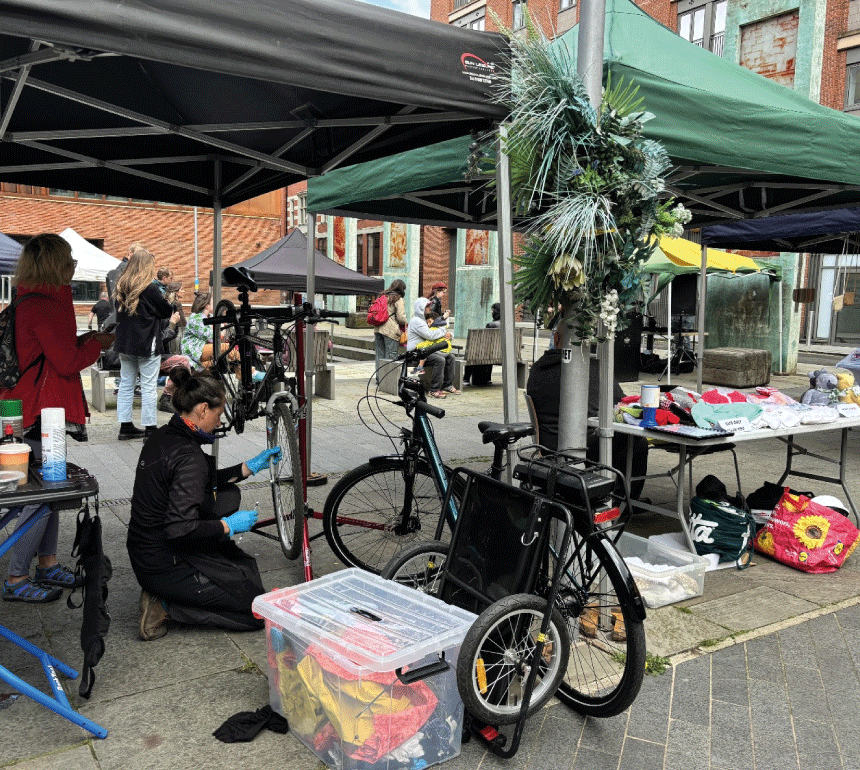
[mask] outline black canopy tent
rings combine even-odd
[[[251,272],[258,287],[283,289],[292,292],[304,292],[307,287],[307,265],[308,239],[300,230],[294,229],[283,238],[259,254],[235,265],[246,268]],[[345,267],[314,249],[315,269],[315,288],[317,293],[341,295],[366,294],[380,294],[384,288],[383,279],[364,275]]]
[[[221,209],[230,205],[349,163],[368,161],[489,126],[506,112],[485,97],[490,83],[500,71],[507,45],[500,36],[458,28],[347,0],[0,0],[0,177],[3,181],[214,208],[213,295],[218,301],[221,287]],[[307,293],[314,294],[314,249],[308,248]]]
[[[501,36],[482,34],[346,0],[0,0],[0,73],[3,77],[0,174],[6,181],[194,205],[229,205],[343,165],[373,159],[457,135],[505,115],[485,98],[488,84],[497,71],[504,45]]]
[[[710,246],[763,251],[783,251],[827,253],[839,254],[844,250],[847,242],[855,251],[860,243],[860,208],[844,208],[811,212],[803,212],[763,218],[746,219],[712,225],[702,229],[702,242]]]

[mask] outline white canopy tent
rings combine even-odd
[[[120,264],[120,260],[113,257],[89,242],[81,236],[73,229],[69,227],[58,234],[71,245],[72,251],[72,256],[77,262],[73,280],[78,281],[95,281],[104,282],[106,274]]]

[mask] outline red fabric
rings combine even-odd
[[[637,403],[641,400],[639,395],[629,395],[631,396],[626,396],[619,401],[620,404],[626,404]]]
[[[419,680],[406,685],[399,681],[394,671],[382,672],[365,672],[361,679],[388,687],[388,693],[392,699],[407,698],[413,705],[403,711],[389,714],[377,714],[373,716],[374,732],[362,745],[347,753],[351,758],[374,764],[383,756],[401,745],[416,734],[433,713],[438,703],[437,697],[425,682]],[[355,673],[345,669],[327,655],[325,650],[312,644],[307,650],[307,654],[313,656],[323,670],[337,677],[343,682],[356,681]],[[318,739],[322,744],[326,739],[320,735]]]
[[[658,425],[676,424],[680,422],[680,418],[671,411],[658,408],[655,411],[655,418]]]
[[[736,390],[732,390],[727,395],[730,401],[736,403],[747,403],[747,397],[742,393]]]
[[[715,389],[706,391],[702,395],[702,401],[709,404],[718,404],[729,403],[729,399],[723,394]]]
[[[55,287],[29,287],[21,285],[17,288],[18,297],[34,291],[41,296],[25,298],[17,308],[15,321],[16,347],[20,365],[22,370],[42,352],[46,355],[39,380],[39,363],[27,371],[15,387],[10,389],[0,389],[0,399],[20,399],[23,403],[23,423],[25,428],[32,426],[43,408],[64,408],[66,421],[84,425],[89,414],[84,398],[80,372],[98,359],[101,351],[100,345],[94,338],[84,342],[78,341],[71,286]]]
[[[860,533],[846,517],[801,495],[794,495],[787,488],[767,523],[757,534],[754,542],[756,550],[794,568],[811,573],[824,573],[836,571],[856,547]]]

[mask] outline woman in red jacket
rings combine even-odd
[[[88,411],[79,372],[95,362],[101,351],[110,346],[114,335],[91,332],[78,337],[70,284],[75,268],[69,244],[56,234],[42,234],[33,238],[24,246],[13,280],[18,300],[15,319],[16,348],[22,375],[16,386],[10,389],[0,389],[0,399],[18,399],[22,400],[25,437],[37,455],[41,448],[41,409],[64,407],[68,430],[74,436],[83,436]],[[72,587],[75,581],[72,573],[57,562],[58,512],[52,511],[36,522],[10,551],[10,562],[2,598],[11,601],[42,602],[59,598],[62,587]],[[39,510],[39,506],[25,506],[17,519],[20,527]],[[29,578],[30,561],[37,552],[39,559],[34,581]]]

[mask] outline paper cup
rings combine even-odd
[[[14,443],[12,444],[0,444],[0,470],[5,471],[17,471],[23,473],[23,477],[18,482],[17,486],[21,486],[26,483],[31,449],[28,444]]]
[[[658,408],[660,401],[660,394],[659,385],[641,385],[640,404],[643,408]]]

